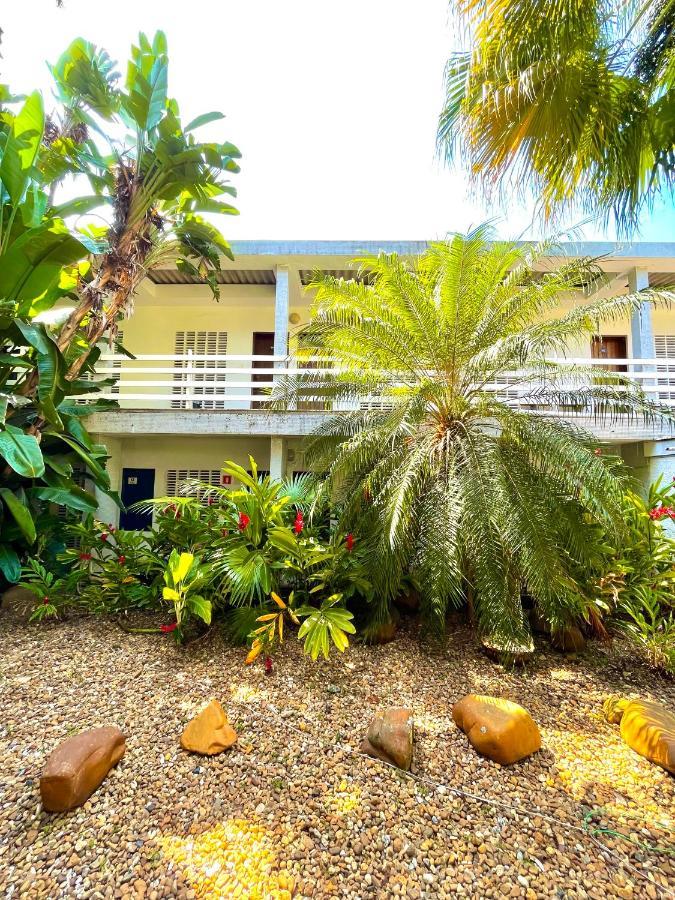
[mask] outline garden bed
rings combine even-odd
[[[244,651],[227,647],[216,633],[188,649],[177,649],[169,636],[124,633],[114,622],[88,618],[28,627],[8,610],[0,610],[0,682],[3,698],[0,731],[0,895],[8,897],[287,897],[387,897],[391,896],[656,897],[675,882],[673,826],[675,778],[633,753],[601,715],[601,700],[610,693],[651,698],[675,706],[675,684],[597,643],[584,657],[572,658],[543,648],[527,672],[507,672],[476,651],[472,633],[457,625],[445,651],[421,649],[412,625],[403,628],[395,643],[375,648],[356,646],[326,662],[312,663],[292,641],[275,658],[273,675],[266,677],[262,665],[243,666]],[[87,803],[69,814],[51,815],[41,810],[38,785],[45,758],[61,739],[82,729],[103,724],[118,725],[127,735],[127,754]],[[524,705],[541,726],[543,750],[528,760],[505,769],[477,756],[451,720],[451,703],[470,691],[503,695]],[[412,778],[358,754],[359,743],[375,710],[389,704],[414,708],[416,741]],[[195,757],[179,749],[178,740],[186,721],[213,697],[221,700],[240,736],[233,750],[212,758]],[[584,831],[585,815],[601,808],[588,823],[619,833],[597,835],[605,850]],[[635,869],[655,880],[650,885]]]

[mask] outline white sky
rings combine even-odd
[[[226,113],[227,119],[203,129],[203,136],[233,141],[242,151],[242,173],[234,178],[241,216],[220,221],[226,237],[233,239],[432,239],[497,216],[502,234],[517,237],[528,225],[532,214],[523,208],[485,210],[466,193],[466,177],[446,168],[435,157],[435,128],[442,97],[443,65],[450,49],[459,45],[459,35],[450,22],[447,0],[243,0],[117,0],[112,4],[91,0],[65,0],[61,10],[54,0],[0,0],[0,25],[4,30],[0,78],[18,93],[40,88],[49,95],[50,76],[43,61],[54,61],[74,37],[81,36],[106,48],[122,66],[139,29],[151,34],[161,27],[169,38],[170,90],[179,102],[185,121],[212,108]],[[664,210],[644,226],[641,239],[674,240],[672,210]],[[600,228],[586,227],[588,237],[601,236]]]

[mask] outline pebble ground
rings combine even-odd
[[[581,657],[568,657],[544,647],[526,672],[508,671],[483,657],[467,627],[454,625],[445,650],[420,645],[414,623],[406,624],[393,644],[372,648],[356,646],[326,662],[310,663],[292,641],[275,660],[273,675],[266,677],[261,666],[244,667],[242,650],[226,646],[217,633],[183,651],[167,636],[125,633],[113,622],[94,618],[29,626],[8,611],[0,609],[0,897],[17,898],[255,898],[526,897],[584,898],[675,896],[675,778],[633,753],[601,715],[601,700],[610,693],[655,699],[675,708],[675,683],[650,671],[620,647],[594,644]],[[46,756],[66,736],[103,723],[119,726],[127,736],[127,755],[84,806],[66,815],[46,814],[39,805],[39,778]],[[493,693],[522,703],[541,725],[543,750],[527,761],[504,769],[476,755],[451,720],[451,704],[467,692]],[[406,704],[414,709],[416,736],[413,779],[357,754],[360,739],[377,707]],[[212,698],[221,700],[240,736],[233,750],[211,759],[192,756],[179,749],[178,738],[187,720]]]

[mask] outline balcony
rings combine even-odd
[[[96,372],[101,377],[117,376],[120,381],[112,388],[105,388],[98,396],[118,401],[120,408],[93,415],[89,426],[93,432],[127,434],[214,434],[303,435],[311,432],[331,410],[319,399],[301,401],[292,411],[269,410],[269,394],[279,376],[322,373],[329,370],[306,364],[302,367],[294,358],[277,356],[189,354],[139,354],[132,360],[120,355],[103,354]],[[619,414],[610,419],[599,416],[600,410],[590,410],[572,402],[552,409],[532,402],[532,384],[523,386],[522,373],[509,372],[500,383],[489,384],[486,389],[496,392],[514,408],[528,409],[535,413],[552,413],[588,428],[600,439],[618,442],[656,439],[670,436],[674,432],[665,424],[654,425]],[[666,408],[675,407],[675,359],[613,359],[567,358],[563,363],[570,366],[569,391],[585,384],[601,383],[603,370],[620,371],[641,384],[646,395]],[[581,380],[572,372],[575,366],[593,367],[598,373]],[[383,401],[374,396],[369,402],[375,407]],[[354,408],[342,403],[340,409]]]

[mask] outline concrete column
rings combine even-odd
[[[270,475],[272,479],[278,480],[282,480],[286,475],[287,445],[287,439],[280,437],[271,437],[270,442]]]
[[[280,264],[276,269],[276,276],[274,346],[274,355],[286,357],[288,352],[289,318],[289,266]],[[284,362],[276,362],[274,368],[283,368]]]
[[[106,466],[110,479],[111,490],[121,493],[122,471],[122,440],[108,435],[93,435],[95,442],[104,444],[107,448],[109,456]],[[94,517],[107,524],[111,524],[118,527],[120,511],[116,503],[106,494],[102,492],[99,488],[95,487],[94,492],[99,506]]]
[[[654,358],[655,352],[652,317],[652,303],[641,303],[640,309],[633,312],[631,319],[632,358]],[[629,271],[629,289],[632,294],[649,288],[649,274],[647,270],[634,268]]]

